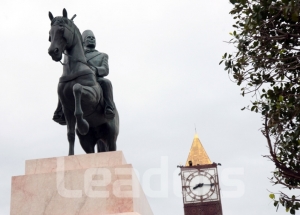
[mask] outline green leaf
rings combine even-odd
[[[283,102],[283,96],[281,94],[279,97],[279,101],[282,102]]]
[[[291,19],[295,22],[297,22],[299,18],[299,14],[298,10],[295,10],[292,14],[292,15]]]
[[[272,199],[275,199],[275,195],[273,193],[268,196]]]
[[[249,23],[250,19],[248,18],[245,19],[245,24],[247,25]]]
[[[219,63],[219,66],[223,61],[222,59]]]

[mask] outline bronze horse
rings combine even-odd
[[[74,155],[75,129],[76,124],[76,132],[82,147],[86,153],[94,153],[95,144],[99,152],[110,151],[116,151],[116,142],[119,131],[119,118],[117,110],[115,108],[115,117],[112,119],[105,118],[104,111],[104,105],[103,92],[97,80],[94,72],[86,60],[82,43],[82,38],[79,30],[74,23],[73,19],[68,19],[67,15],[67,11],[63,8],[63,17],[58,16],[54,18],[51,12],[49,12],[49,17],[51,21],[51,28],[49,34],[49,40],[51,43],[48,52],[54,61],[61,61],[64,52],[63,72],[58,84],[58,94],[66,120],[67,128],[67,134],[69,145],[69,155]]]

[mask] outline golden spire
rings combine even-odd
[[[208,164],[212,164],[212,163],[207,154],[203,146],[200,141],[198,136],[196,132],[193,141],[188,158],[186,162],[186,166],[189,166],[189,161],[191,161],[193,166],[198,164],[201,165]]]

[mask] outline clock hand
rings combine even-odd
[[[205,184],[202,183],[197,184],[195,187],[193,187],[194,190],[198,188],[199,187],[201,187]]]
[[[198,188],[198,187],[207,186],[212,186],[210,187],[214,186],[214,183],[210,184],[198,183],[200,184],[198,184],[194,187],[193,188],[194,190]]]
[[[215,185],[216,184],[212,183],[210,184],[203,184],[203,186],[211,186],[211,187]]]

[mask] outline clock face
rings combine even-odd
[[[182,173],[183,192],[184,202],[187,203],[203,202],[214,201],[218,201],[219,199],[219,191],[217,173],[215,168],[202,169],[198,169],[194,168],[196,169],[185,169]]]

